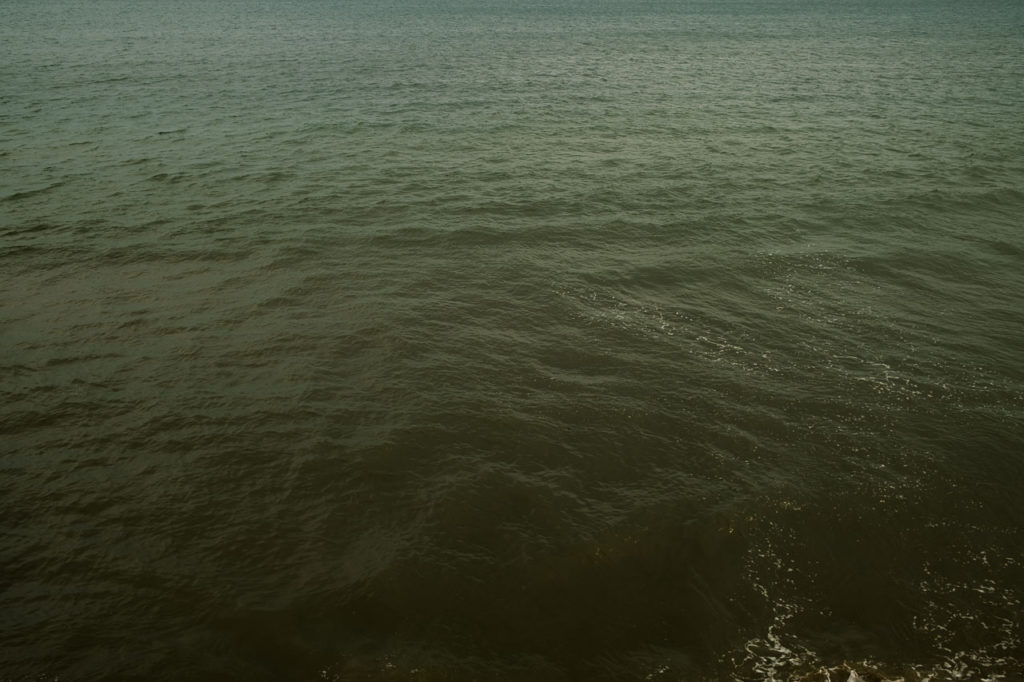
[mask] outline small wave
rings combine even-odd
[[[58,182],[49,185],[45,187],[29,190],[18,191],[8,195],[2,199],[0,201],[16,201],[32,197],[52,190],[62,186],[66,183]]]

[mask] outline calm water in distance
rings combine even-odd
[[[0,0],[0,680],[495,680],[845,680],[1024,680],[1024,221],[1024,5],[1015,1],[622,0],[255,1]]]

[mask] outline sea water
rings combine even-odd
[[[722,0],[477,0],[165,0],[1,0],[0,26],[0,680],[847,680],[1024,679],[1024,4],[1001,0]]]

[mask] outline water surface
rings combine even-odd
[[[845,680],[851,668],[867,679],[1023,679],[1024,328],[1024,8],[1016,2],[696,2],[388,3],[3,0],[0,4],[0,567],[0,679],[472,680]]]

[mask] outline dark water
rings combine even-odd
[[[431,2],[0,0],[0,680],[817,680],[1024,679],[1024,232],[1024,5],[1016,1],[772,2]]]

